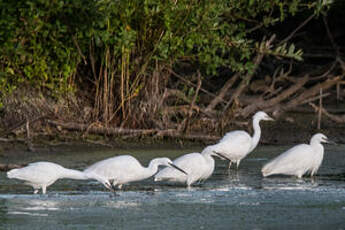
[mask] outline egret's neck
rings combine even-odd
[[[214,163],[214,158],[211,156],[213,156],[213,152],[207,151],[208,152],[203,152],[201,155],[208,161],[213,161]]]
[[[88,179],[86,175],[82,172],[78,170],[68,169],[65,168],[61,173],[60,179],[61,178],[67,178],[71,179],[84,180]]]
[[[324,148],[322,144],[318,141],[316,141],[312,139],[310,143],[310,146],[318,153],[323,155],[324,151]]]
[[[157,173],[159,164],[154,158],[153,160],[151,160],[148,167],[146,168],[145,169],[143,173],[143,177],[147,178],[152,176]]]
[[[256,118],[254,118],[253,121],[253,125],[254,133],[252,139],[251,147],[249,152],[253,151],[258,144],[259,141],[261,136],[261,129],[259,124],[260,120]]]
[[[212,157],[211,156],[213,153],[213,151],[217,151],[217,144],[213,145],[210,145],[205,148],[201,153],[201,155],[206,156]]]
[[[201,153],[201,154],[206,160],[208,162],[212,165],[213,164],[214,166],[215,161],[213,157],[214,156],[214,152],[212,151],[218,151],[217,148],[217,144],[215,145],[211,145],[205,148]]]
[[[204,157],[209,167],[210,167],[214,170],[215,165],[215,161],[211,154],[203,154]]]

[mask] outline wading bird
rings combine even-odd
[[[300,144],[291,148],[266,164],[262,169],[262,173],[264,177],[276,174],[292,175],[296,176],[300,179],[305,173],[309,173],[312,176],[317,172],[322,162],[324,153],[324,146],[320,143],[330,143],[325,135],[319,133],[312,136],[310,144]]]
[[[240,130],[233,131],[229,132],[216,144],[212,145],[213,151],[214,151],[223,155],[230,159],[229,168],[230,168],[232,162],[236,163],[238,169],[241,160],[246,157],[249,153],[253,151],[258,144],[261,134],[261,129],[258,123],[262,120],[271,121],[275,120],[262,111],[258,111],[253,117],[253,123],[254,135],[250,136],[246,131]]]
[[[159,165],[165,166],[172,167],[180,171],[186,175],[186,172],[174,165],[172,161],[168,158],[156,158],[150,161],[148,168],[143,167],[137,159],[129,155],[122,155],[103,160],[95,163],[84,170],[85,176],[89,179],[94,179],[98,181],[104,185],[108,190],[115,191],[116,185],[120,190],[123,184],[146,179],[152,176],[157,173]]]
[[[170,168],[166,168],[162,170],[155,175],[155,181],[165,181],[181,183],[185,184],[189,187],[194,183],[198,181],[204,181],[209,178],[212,174],[214,170],[215,166],[215,162],[212,156],[216,156],[227,159],[227,157],[213,151],[213,149],[208,146],[200,153],[191,153],[183,155],[174,160],[173,163],[180,168],[184,170],[188,174],[184,174],[174,169]]]
[[[36,163],[31,163],[27,166],[22,168],[14,169],[7,172],[7,177],[11,179],[17,179],[25,181],[26,184],[32,186],[34,189],[34,194],[38,193],[41,188],[43,193],[45,195],[47,187],[54,183],[56,180],[65,178],[74,179],[79,179],[83,180],[87,179],[83,172],[77,170],[69,169],[65,168],[58,164],[50,162],[34,162]]]

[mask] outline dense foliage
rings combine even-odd
[[[85,86],[89,93],[93,110],[93,120],[120,125],[122,119],[127,119],[129,114],[142,103],[157,95],[145,91],[154,91],[154,84],[164,84],[166,71],[188,64],[188,68],[199,69],[203,75],[215,75],[221,66],[235,73],[249,73],[255,68],[255,57],[261,53],[286,58],[301,60],[302,51],[295,48],[294,44],[276,43],[265,45],[272,35],[265,32],[265,28],[282,23],[287,17],[303,12],[308,15],[321,13],[328,5],[329,1],[275,0],[251,0],[229,1],[224,0],[208,1],[184,0],[165,1],[157,0],[135,0],[131,1],[111,0],[76,0],[72,1],[60,0],[26,0],[10,1],[0,0],[0,90],[2,98],[7,96],[16,89],[23,87],[31,87],[58,98],[67,93]]]

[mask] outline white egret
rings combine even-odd
[[[313,135],[310,141],[310,144],[300,144],[291,148],[269,162],[261,169],[262,173],[264,177],[276,174],[294,175],[300,178],[306,173],[309,172],[312,177],[318,170],[322,162],[324,153],[324,146],[320,143],[330,143],[325,135],[319,133],[314,135]]]
[[[94,179],[98,181],[111,191],[115,191],[116,186],[121,190],[122,185],[131,182],[143,180],[148,178],[154,175],[158,170],[158,166],[162,165],[175,168],[186,174],[186,172],[174,165],[172,161],[168,158],[156,158],[150,161],[148,168],[143,167],[137,159],[129,155],[122,155],[103,160],[95,163],[84,170],[85,176],[90,179]]]
[[[214,152],[213,149],[208,146],[200,153],[191,153],[183,155],[174,160],[173,163],[180,168],[184,170],[188,174],[184,174],[174,169],[170,168],[166,168],[162,170],[155,175],[155,181],[165,181],[181,183],[185,183],[189,188],[195,181],[203,181],[210,177],[214,170],[215,166],[215,162],[212,156],[218,156],[222,158],[226,158],[226,156]]]
[[[229,168],[231,167],[231,162],[235,162],[238,168],[241,160],[246,157],[249,153],[253,151],[258,144],[261,134],[261,129],[258,123],[262,120],[271,121],[275,120],[262,111],[258,111],[253,117],[253,123],[254,135],[250,136],[246,131],[240,130],[233,131],[229,132],[216,144],[212,146],[213,150],[214,151],[223,155],[230,159]]]
[[[25,183],[33,187],[34,189],[34,194],[38,193],[41,188],[43,193],[45,195],[47,187],[54,183],[56,180],[65,178],[74,179],[79,179],[83,180],[87,179],[83,172],[77,170],[69,169],[65,168],[58,164],[50,162],[34,162],[36,163],[31,163],[27,166],[22,168],[14,169],[7,172],[7,177],[11,179],[17,179],[25,181]]]

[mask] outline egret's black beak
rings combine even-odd
[[[272,117],[268,116],[266,118],[267,121],[274,121],[274,119]]]
[[[188,175],[186,172],[177,166],[171,163],[168,163],[170,166],[178,170],[187,175]]]
[[[231,160],[223,154],[219,153],[220,152],[212,151],[219,157],[225,159],[231,162],[233,160]]]
[[[331,140],[327,139],[326,138],[325,143],[333,145],[337,145],[337,143]]]

